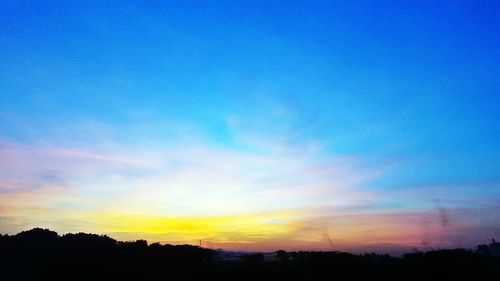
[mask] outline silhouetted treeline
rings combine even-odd
[[[221,252],[189,245],[172,246],[172,245],[148,244],[144,239],[131,242],[121,242],[104,235],[79,233],[60,236],[54,231],[37,228],[11,236],[0,234],[0,280],[354,280],[500,280],[500,262],[497,258],[477,254],[463,249],[447,250],[407,254],[400,258],[375,254],[356,255],[338,252],[295,252],[277,251],[270,260],[260,253],[242,255],[240,259],[220,259]]]

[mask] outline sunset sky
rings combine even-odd
[[[14,234],[37,226],[63,233],[82,231],[109,235],[120,240],[146,239],[151,242],[198,244],[200,239],[205,247],[242,250],[311,249],[362,251],[441,247],[472,247],[500,235],[500,3],[496,1],[154,1],[0,1],[0,233]]]

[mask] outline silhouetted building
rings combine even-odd
[[[478,245],[476,252],[481,255],[484,256],[500,257],[500,243],[495,241],[495,239],[492,239],[492,242],[488,245],[484,244],[480,245]]]

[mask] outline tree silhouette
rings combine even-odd
[[[240,259],[225,260],[217,257],[221,252],[190,245],[162,245],[158,243],[149,244],[144,240],[121,242],[104,235],[82,233],[59,235],[55,232],[46,229],[36,228],[12,236],[0,234],[0,280],[208,280],[317,280],[388,279],[399,280],[403,279],[418,280],[436,279],[457,280],[500,280],[500,260],[490,255],[482,255],[478,247],[478,253],[461,249],[432,251],[407,254],[400,258],[375,254],[356,255],[339,252],[288,252],[281,250],[275,251],[275,260],[265,260],[262,253],[243,254]]]

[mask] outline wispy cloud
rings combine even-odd
[[[153,165],[152,160],[143,155],[134,158],[133,153],[127,154],[123,153],[117,154],[107,151],[93,151],[88,149],[74,148],[62,148],[55,145],[41,144],[23,144],[4,140],[0,140],[0,157],[2,160],[0,163],[0,192],[13,192],[30,189],[35,189],[47,185],[58,184],[56,185],[69,184],[70,180],[80,177],[115,171],[124,171],[132,169],[137,169],[149,167]]]
[[[362,247],[381,250],[399,246],[426,248],[449,245],[454,246],[469,245],[476,239],[464,234],[474,228],[492,231],[490,218],[483,222],[476,222],[470,212],[477,210],[476,217],[485,218],[487,213],[473,205],[450,204],[446,199],[436,204],[428,189],[411,188],[400,190],[370,189],[362,186],[388,171],[387,163],[375,163],[358,155],[332,155],[325,152],[319,143],[296,144],[262,138],[245,135],[244,148],[222,146],[206,141],[190,141],[185,144],[144,146],[119,143],[78,147],[53,144],[22,144],[5,140],[1,142],[0,155],[4,160],[0,166],[0,223],[3,229],[10,233],[37,226],[49,227],[61,232],[78,231],[90,231],[109,234],[121,239],[146,238],[150,240],[174,243],[195,243],[201,238],[207,246],[240,249],[335,249],[354,250]],[[422,192],[430,193],[423,197]]]
[[[310,206],[329,206],[351,204],[360,204],[365,200],[356,197],[361,191],[356,189],[356,185],[376,175],[377,168],[357,167],[361,160],[354,157],[318,157],[320,151],[316,148],[300,149],[270,144],[266,152],[258,152],[224,148],[204,143],[173,148],[165,147],[148,148],[119,145],[105,151],[97,147],[88,149],[33,144],[29,145],[3,141],[0,153],[5,162],[1,167],[0,176],[3,194],[0,198],[0,206],[9,210],[4,216],[23,214],[25,219],[36,220],[42,225],[47,221],[44,217],[53,221],[73,213],[71,219],[75,222],[86,216],[89,211],[104,214],[120,214],[124,216],[178,218],[201,217],[220,217],[251,216],[255,218],[256,214],[282,209],[304,208]],[[268,217],[263,225],[280,225],[275,217]],[[30,216],[30,211],[36,209],[41,213],[48,212],[51,216]],[[151,226],[138,224],[133,230],[147,232]],[[112,220],[100,222],[112,228]],[[235,232],[229,224],[224,232]],[[264,236],[266,227],[259,227]]]

